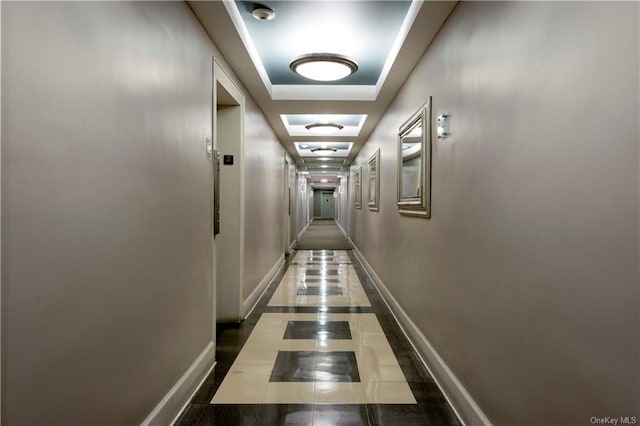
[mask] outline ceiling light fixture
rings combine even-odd
[[[275,16],[275,11],[267,6],[260,4],[255,4],[255,5],[252,11],[252,14],[255,19],[265,21],[272,20]]]
[[[309,131],[313,133],[326,135],[327,134],[331,134],[343,130],[344,126],[334,123],[312,123],[304,126]]]
[[[357,63],[348,57],[341,55],[329,53],[313,53],[300,56],[290,62],[290,69],[296,73],[306,78],[318,81],[334,81],[342,79],[355,73],[358,69]]]
[[[320,155],[329,155],[334,153],[337,152],[337,149],[329,147],[322,147],[318,148],[315,148],[310,150],[312,153]]]

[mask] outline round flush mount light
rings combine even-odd
[[[338,131],[343,129],[344,126],[334,123],[312,123],[304,126],[309,131],[313,133],[325,135],[334,133]]]
[[[312,153],[320,155],[329,155],[334,153],[337,152],[337,149],[331,147],[327,147],[325,146],[323,147],[315,148],[310,150]]]
[[[260,4],[255,4],[255,5],[252,11],[252,16],[256,19],[263,21],[272,20],[275,16],[275,11],[267,6]]]
[[[333,81],[342,79],[354,73],[358,70],[358,66],[356,62],[346,56],[328,53],[313,53],[303,55],[293,60],[290,64],[290,69],[296,73],[306,78],[318,81]]]

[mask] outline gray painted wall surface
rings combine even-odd
[[[381,204],[379,213],[352,209],[353,239],[395,297],[492,421],[498,424],[589,424],[591,416],[630,416],[639,415],[639,323],[638,310],[639,256],[638,3],[529,3],[473,2],[459,4],[356,159],[364,168],[370,155],[381,147]],[[399,216],[396,206],[396,136],[399,126],[432,95],[434,118],[444,112],[451,113],[452,136],[444,141],[433,138],[432,219]]]
[[[313,192],[313,217],[318,217],[318,218],[322,217],[321,205],[322,195],[322,190],[318,189],[314,189]]]
[[[275,264],[282,254],[282,219],[286,205],[283,195],[284,148],[279,143],[272,129],[253,100],[247,94],[245,125],[245,245],[245,268],[243,290],[243,296],[245,300]]]
[[[140,2],[2,3],[2,412],[4,424],[138,424],[149,414],[208,344],[212,335],[212,166],[205,156],[204,137],[211,137],[212,56],[220,55],[186,4],[175,2]],[[280,256],[280,198],[260,187],[260,192],[247,188],[247,236],[258,228],[263,232],[246,245],[246,286],[263,277]],[[246,141],[248,180],[272,182],[279,189],[282,151],[255,104],[247,98]]]

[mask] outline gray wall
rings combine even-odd
[[[313,217],[317,217],[318,218],[322,217],[321,203],[322,197],[322,190],[318,189],[314,189],[313,192]]]
[[[138,2],[2,3],[2,414],[4,424],[139,424],[171,389],[212,338],[212,166],[205,156],[205,137],[211,137],[212,56],[219,54],[186,4],[177,2]],[[262,233],[247,242],[247,286],[267,273],[279,256],[281,198],[261,188],[262,194],[247,189],[247,236],[259,227]],[[247,98],[246,143],[248,179],[273,182],[273,188],[281,188],[281,149],[255,104]]]
[[[284,209],[286,208],[286,201],[283,196],[284,149],[278,141],[272,129],[253,100],[247,94],[245,124],[245,243],[243,296],[245,300],[257,287],[265,276],[283,254],[282,233]]]
[[[638,310],[639,256],[638,3],[469,2],[458,6],[414,71],[355,162],[365,168],[369,155],[381,147],[381,204],[379,213],[352,209],[353,240],[404,309],[492,421],[498,424],[589,424],[591,416],[638,416],[639,324]],[[444,111],[451,114],[453,136],[444,141],[433,138],[432,219],[402,217],[396,212],[396,135],[399,127],[429,96],[433,96],[433,119]]]

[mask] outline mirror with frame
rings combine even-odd
[[[375,211],[379,211],[379,197],[380,187],[379,178],[380,152],[379,148],[370,158],[368,164],[368,202],[368,206],[369,210]]]
[[[355,172],[354,176],[355,186],[355,207],[358,209],[362,208],[361,207],[361,200],[362,196],[361,189],[361,173],[362,169],[360,166]]]
[[[429,217],[431,213],[430,198],[431,176],[431,126],[430,122],[431,108],[431,97],[426,104],[401,126],[398,135],[398,194],[397,203],[400,214]]]

